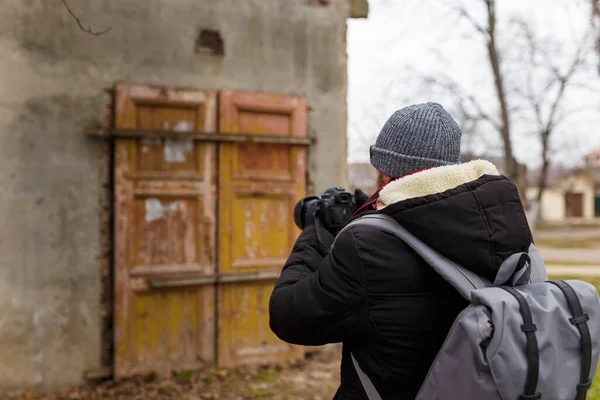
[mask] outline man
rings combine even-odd
[[[350,351],[354,355],[361,369],[369,376],[383,400],[414,399],[456,316],[467,304],[456,291],[407,245],[396,237],[370,226],[353,226],[338,236],[332,248],[333,236],[321,231],[318,240],[315,225],[309,225],[300,235],[276,285],[270,300],[270,325],[275,334],[284,341],[301,345],[320,345],[343,341],[341,384],[334,400],[362,400],[367,398],[352,362]],[[362,212],[387,214],[417,237],[449,259],[493,281],[500,264],[508,255],[527,250],[532,238],[516,188],[508,179],[500,175],[492,164],[481,160],[459,165],[461,132],[456,122],[438,103],[412,105],[396,112],[388,119],[371,150],[371,163],[376,169],[381,188],[377,199]]]

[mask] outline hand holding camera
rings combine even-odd
[[[359,208],[367,201],[368,197],[365,193],[357,189],[354,195],[341,187],[329,188],[320,198],[314,196],[304,198],[297,203],[294,210],[294,219],[297,226],[302,229],[313,224],[321,225],[326,230],[334,236],[348,223],[355,211]]]

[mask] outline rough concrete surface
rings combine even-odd
[[[317,145],[310,151],[309,176],[314,193],[345,182],[346,138],[346,12],[340,5],[320,6],[307,5],[305,1],[267,0],[69,0],[70,6],[83,22],[98,30],[110,27],[108,34],[94,37],[81,31],[60,1],[36,0],[4,0],[0,9],[0,187],[0,361],[0,390],[30,386],[53,387],[80,383],[85,370],[99,366],[100,340],[99,308],[101,259],[100,202],[106,159],[100,144],[82,134],[85,128],[105,125],[103,89],[121,81],[206,89],[232,89],[306,95],[310,106],[310,134],[318,137]],[[193,51],[200,29],[219,30],[224,41],[225,56]]]

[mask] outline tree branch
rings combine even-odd
[[[447,75],[443,74],[442,79],[438,79],[432,76],[425,77],[424,80],[427,84],[432,84],[437,86],[444,90],[456,98],[458,102],[458,106],[463,116],[470,120],[485,121],[489,123],[492,127],[498,131],[501,131],[501,125],[489,114],[482,109],[478,100],[471,94],[465,93],[455,81]],[[475,109],[475,113],[469,112],[465,104],[467,100],[471,108]]]
[[[551,106],[550,112],[546,128],[547,132],[551,132],[554,126],[558,108],[564,96],[565,91],[569,85],[571,80],[583,63],[586,57],[585,40],[581,40],[572,62],[565,74],[558,74],[556,77],[559,83],[559,89]]]
[[[592,16],[591,20],[593,25],[598,20],[600,20],[600,0],[591,0],[591,6],[592,8],[591,12]],[[600,32],[597,33],[595,44],[596,50],[600,55]],[[598,66],[598,70],[600,73],[600,63]]]
[[[527,23],[521,19],[514,20],[521,29],[526,40],[529,52],[528,56],[530,65],[527,76],[527,93],[517,90],[516,92],[526,99],[535,114],[538,128],[541,132],[551,133],[554,127],[559,120],[556,115],[560,104],[564,97],[565,92],[568,86],[574,86],[572,81],[575,75],[584,64],[587,57],[588,50],[586,45],[588,36],[591,32],[586,32],[580,40],[572,60],[564,73],[553,62],[547,50],[539,47],[535,36]],[[537,97],[532,88],[533,74],[535,68],[541,66],[548,68],[552,77],[548,81]],[[542,113],[542,105],[545,99],[549,98],[552,88],[558,85],[558,89],[550,105],[549,113],[545,122]],[[538,55],[543,58],[544,63],[538,64],[535,60]]]
[[[564,110],[561,114],[556,116],[555,119],[554,127],[558,127],[560,125],[566,120],[576,116],[579,114],[587,112],[596,112],[597,110],[592,106],[581,106],[583,107],[578,107],[567,110]]]
[[[463,6],[457,7],[457,11],[460,16],[464,18],[471,23],[474,28],[480,33],[485,36],[489,36],[489,32],[481,25],[479,23]]]
[[[561,67],[556,57],[551,57],[548,48],[540,43],[540,39],[536,36],[529,25],[523,19],[515,19],[525,40],[527,53],[523,58],[527,60],[527,75],[525,84],[526,92],[518,88],[514,91],[523,98],[530,108],[535,117],[536,127],[536,133],[542,149],[542,160],[540,175],[538,181],[538,187],[537,200],[540,201],[546,188],[548,171],[551,165],[552,152],[550,146],[550,139],[554,136],[558,126],[567,118],[578,112],[578,110],[571,110],[559,115],[559,109],[564,101],[567,89],[575,84],[574,79],[577,74],[585,65],[589,49],[588,40],[592,31],[586,31],[582,37],[578,39],[578,43],[572,58],[566,67]],[[537,93],[534,89],[533,78],[540,75],[541,69],[546,70],[547,80]],[[544,113],[544,108],[548,110]]]
[[[103,35],[107,33],[111,30],[111,26],[101,31],[93,31],[90,25],[88,23],[88,27],[84,27],[81,21],[77,16],[71,9],[66,0],[62,0],[62,2],[66,8],[68,12],[75,20],[80,29],[85,32],[91,35],[95,36],[99,36]]]

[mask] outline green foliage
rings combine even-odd
[[[193,377],[197,374],[201,372],[201,370],[199,369],[193,369],[195,370],[173,371],[172,374],[172,378],[176,381],[180,383],[189,383]]]
[[[253,399],[267,399],[272,397],[273,395],[273,393],[267,390],[254,390],[250,392],[250,394]]]
[[[252,377],[253,381],[258,382],[273,382],[280,376],[281,372],[281,371],[274,369],[261,369],[260,372],[259,372]]]

